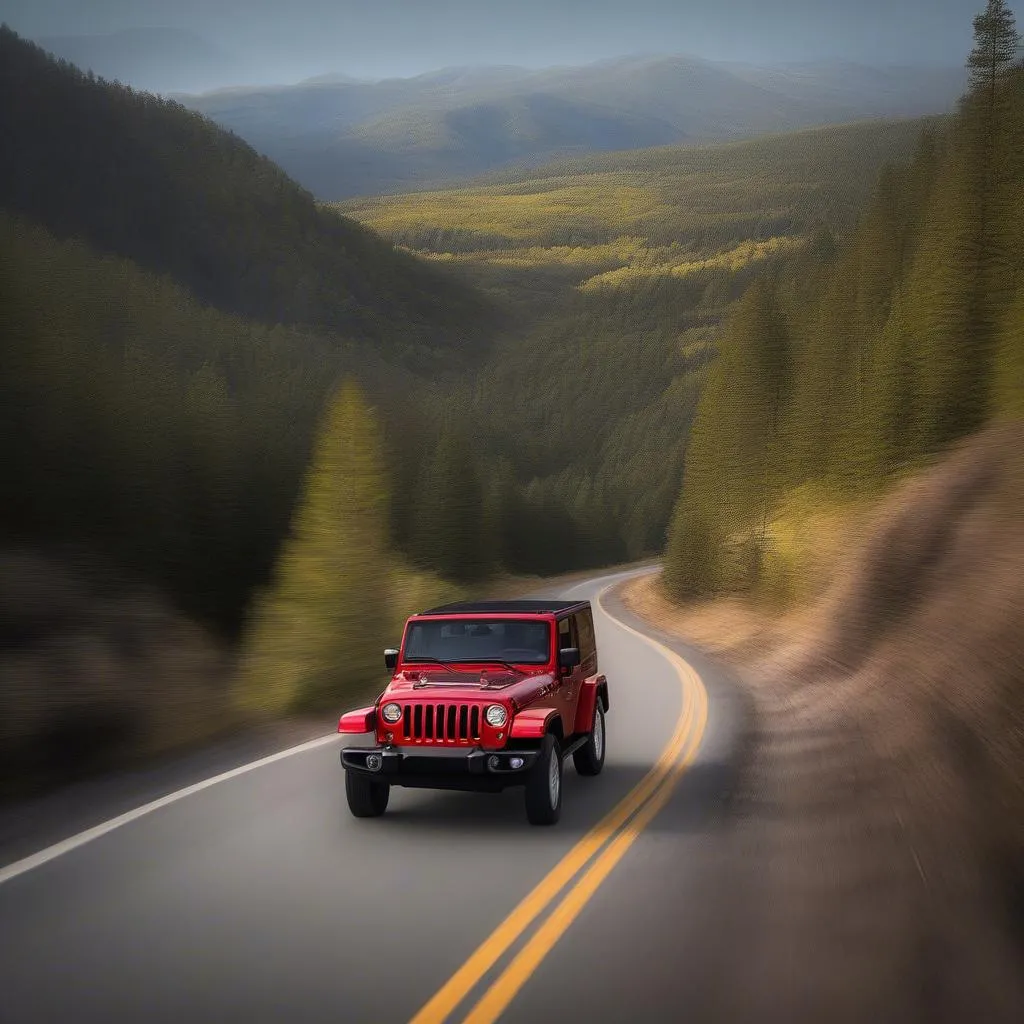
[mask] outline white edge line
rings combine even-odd
[[[216,785],[286,758],[318,748],[338,739],[338,733],[332,733],[240,766],[166,795],[74,835],[0,869],[0,885],[155,811]]]

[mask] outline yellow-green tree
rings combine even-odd
[[[1024,285],[1021,286],[1014,302],[1006,312],[999,335],[996,353],[993,393],[993,410],[996,415],[1005,416],[1024,417]]]
[[[272,588],[256,602],[239,682],[239,701],[246,709],[269,712],[336,705],[370,685],[381,672],[381,652],[390,623],[388,603],[388,494],[381,437],[375,415],[355,383],[348,380],[330,403],[319,433],[289,538],[282,548]]]
[[[724,585],[750,586],[760,581],[769,512],[783,482],[782,420],[791,395],[792,361],[788,329],[772,284],[759,278],[744,295],[726,329],[719,358],[700,404],[688,449],[682,492],[671,523],[664,575],[665,584],[678,597],[696,596]],[[729,541],[741,551],[738,563],[727,568],[728,556],[722,547]]]

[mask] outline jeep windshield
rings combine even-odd
[[[471,619],[443,620],[439,619],[411,623],[407,633],[402,658],[403,662],[441,662],[450,665],[461,663],[505,662],[511,664],[546,664],[551,656],[549,622],[531,620]]]

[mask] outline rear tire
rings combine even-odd
[[[605,758],[606,743],[605,718],[599,697],[595,705],[594,719],[591,731],[585,744],[573,753],[574,765],[578,774],[585,776],[596,776],[601,772]]]
[[[389,800],[390,785],[386,782],[380,782],[353,771],[346,771],[346,794],[350,810],[353,816],[360,818],[378,817],[384,814]]]
[[[528,777],[525,786],[525,802],[527,818],[531,825],[553,825],[559,820],[562,801],[562,760],[560,746],[556,737],[549,733],[544,737],[537,760]]]

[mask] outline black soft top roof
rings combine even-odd
[[[458,602],[436,607],[419,613],[421,615],[464,614],[480,613],[493,614],[557,614],[590,606],[590,601],[584,600],[546,599],[548,600],[498,600]]]

